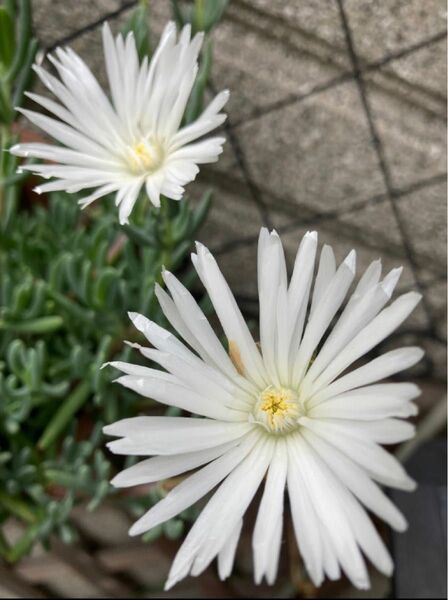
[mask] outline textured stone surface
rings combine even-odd
[[[117,10],[124,3],[119,0],[78,0],[75,2],[68,2],[65,0],[32,0],[33,12],[33,23],[35,32],[41,43],[48,47],[52,45],[56,42],[88,25],[107,14]]]
[[[238,4],[229,6],[228,17],[215,32],[214,40],[215,50],[215,61],[213,73],[215,84],[219,89],[225,87],[231,91],[229,106],[232,122],[238,122],[263,110],[292,95],[304,95],[317,85],[321,84],[334,77],[339,71],[336,66],[328,62],[328,57],[319,53],[310,53],[309,40],[301,35],[300,31],[293,29],[285,22],[273,25],[272,21],[256,12],[248,10],[241,12],[241,8]]]
[[[243,4],[250,4],[260,10],[279,20],[282,24],[294,29],[303,35],[329,45],[334,60],[338,60],[349,66],[344,34],[341,27],[334,27],[340,18],[337,3],[333,0],[302,0],[298,2],[287,2],[281,0],[247,0]],[[336,58],[335,53],[341,55]]]
[[[281,211],[283,205],[304,211],[303,216],[315,211],[324,212],[346,207],[359,200],[364,200],[385,192],[383,179],[379,170],[377,158],[371,144],[366,119],[361,107],[358,91],[354,83],[346,83],[284,109],[278,113],[272,113],[238,128],[237,132],[253,178],[263,192],[266,202]]]
[[[365,60],[371,62],[382,58],[388,54],[402,50],[446,30],[446,3],[442,0],[389,0],[385,2],[378,2],[374,0],[345,0],[344,5],[354,40],[357,53]]]
[[[392,178],[393,185],[400,188],[416,182],[425,179],[444,173],[446,168],[446,157],[445,124],[438,116],[417,106],[402,95],[398,97],[391,93],[377,86],[378,76],[374,74],[368,77],[367,91],[372,112],[384,150],[385,156]]]
[[[434,272],[440,276],[444,275],[446,271],[446,243],[447,239],[446,230],[447,221],[446,216],[446,184],[438,184],[413,193],[398,201],[398,208],[410,240],[417,263],[424,269]]]
[[[446,80],[445,59],[447,51],[447,45],[446,38],[443,39],[391,63],[386,70],[394,74],[403,80],[413,85],[423,88],[428,92],[434,95],[442,100],[446,99]]]

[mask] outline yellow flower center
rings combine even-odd
[[[150,174],[159,169],[164,159],[164,152],[162,146],[157,142],[148,140],[144,140],[129,148],[128,155],[128,160],[131,171],[135,174]]]
[[[297,427],[298,418],[303,414],[303,410],[296,392],[287,388],[276,388],[269,385],[260,395],[254,409],[253,416],[253,420],[261,425],[271,433],[283,433],[288,432]]]

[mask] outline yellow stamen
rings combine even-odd
[[[144,173],[151,173],[157,170],[161,165],[163,161],[163,151],[160,144],[147,141],[142,141],[131,147],[129,153],[129,164],[132,172],[137,174]]]
[[[298,420],[303,413],[303,410],[296,392],[287,388],[277,388],[270,386],[260,394],[257,404],[254,408],[253,419],[271,433],[285,433],[290,431],[298,426]]]

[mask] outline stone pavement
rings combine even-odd
[[[213,89],[230,88],[229,117],[223,131],[229,141],[219,163],[203,170],[189,190],[192,197],[210,184],[215,188],[214,208],[200,238],[220,255],[220,262],[236,293],[249,313],[256,308],[255,247],[260,225],[275,227],[283,234],[290,264],[300,237],[307,229],[318,228],[321,240],[333,244],[340,259],[353,247],[357,247],[359,270],[375,257],[383,257],[385,269],[401,263],[405,268],[400,289],[419,289],[425,300],[392,343],[417,341],[427,349],[426,363],[418,369],[423,377],[445,378],[446,302],[446,181],[445,177],[446,85],[446,4],[440,0],[231,0],[223,21],[214,34]],[[120,0],[79,0],[75,3],[58,0],[34,0],[36,32],[46,47],[68,42],[82,55],[104,82],[99,25],[107,18],[118,32],[135,2]],[[170,0],[151,0],[155,38],[171,14]]]

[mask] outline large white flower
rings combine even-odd
[[[38,193],[55,190],[74,192],[92,187],[95,191],[79,202],[84,206],[109,193],[114,193],[121,224],[127,221],[143,185],[154,206],[160,206],[160,194],[180,201],[186,184],[194,179],[199,170],[198,164],[216,161],[226,138],[216,137],[194,142],[199,138],[222,124],[226,117],[220,111],[228,99],[228,91],[219,93],[193,124],[179,128],[198,70],[198,56],[204,36],[200,32],[190,41],[190,26],[184,26],[177,43],[175,23],[168,23],[150,62],[145,58],[140,65],[133,34],[128,34],[125,41],[121,35],[114,40],[107,24],[103,27],[104,55],[112,102],[108,98],[87,66],[73,50],[57,48],[56,57],[48,56],[59,74],[60,80],[36,65],[34,69],[44,84],[60,102],[29,92],[28,96],[60,120],[33,111],[20,109],[27,118],[66,147],[40,143],[25,143],[14,146],[10,151],[17,156],[35,157],[60,164],[41,164],[21,167],[47,178],[54,177],[58,179],[35,188]]]
[[[133,323],[155,348],[138,347],[144,356],[162,366],[166,371],[120,362],[111,363],[125,374],[117,382],[145,396],[204,418],[137,416],[105,427],[105,433],[122,438],[108,443],[112,453],[153,456],[118,474],[112,482],[118,487],[146,484],[199,468],[138,520],[129,532],[138,535],[177,515],[218,486],[191,529],[173,562],[167,584],[168,589],[188,574],[199,575],[217,555],[220,578],[230,575],[244,514],[266,475],[266,480],[253,535],[255,581],[260,582],[263,576],[272,584],[276,578],[282,535],[284,492],[287,487],[297,542],[312,581],[319,586],[325,576],[336,580],[343,570],[357,588],[366,588],[370,584],[362,552],[385,574],[393,572],[391,557],[367,514],[365,507],[399,531],[406,529],[406,521],[377,484],[412,491],[414,484],[397,460],[379,445],[398,443],[414,435],[414,426],[402,420],[418,411],[412,401],[420,391],[411,383],[376,383],[418,362],[423,352],[417,347],[394,349],[345,374],[347,368],[377,345],[402,323],[421,298],[414,291],[403,295],[386,307],[402,271],[395,268],[381,280],[381,262],[371,263],[341,310],[355,275],[355,251],[337,267],[331,246],[323,246],[316,277],[312,286],[318,234],[307,233],[300,244],[289,286],[281,241],[277,234],[262,228],[258,248],[258,283],[260,307],[260,346],[256,344],[211,253],[199,243],[192,261],[211,299],[229,344],[227,353],[191,294],[171,273],[164,271],[164,281],[172,297],[159,287],[156,292],[164,314],[186,343],[139,314],[130,314]],[[328,331],[340,308],[341,312],[333,327]]]

